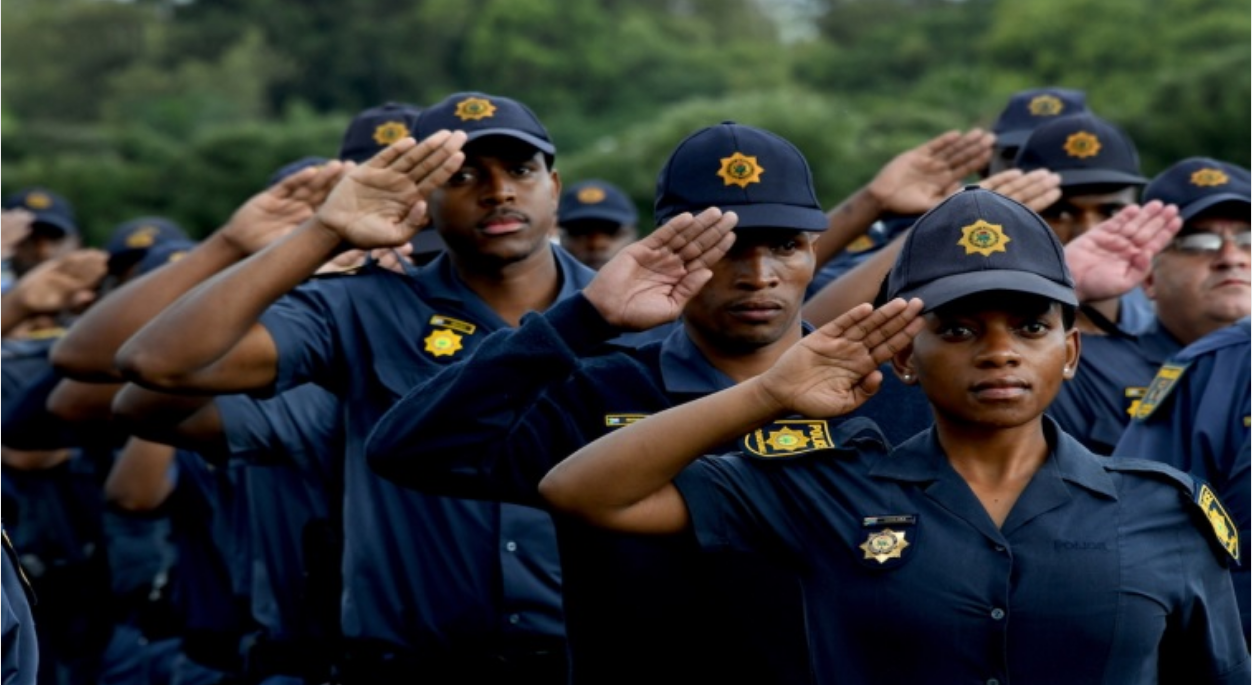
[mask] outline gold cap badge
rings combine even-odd
[[[1203,187],[1212,187],[1224,185],[1229,182],[1229,178],[1225,173],[1218,169],[1207,167],[1195,171],[1191,174],[1190,181],[1193,185]]]
[[[761,175],[765,170],[758,162],[756,156],[748,156],[736,151],[732,156],[720,159],[721,165],[718,176],[722,178],[726,186],[735,185],[745,188],[750,184],[761,182]]]
[[[1080,131],[1070,135],[1067,139],[1063,149],[1071,157],[1082,158],[1095,157],[1100,151],[1102,146],[1097,136],[1091,133],[1084,131]]]
[[[125,241],[126,248],[141,249],[150,247],[155,243],[156,235],[158,232],[158,228],[150,225],[146,225],[137,228],[128,235]]]
[[[381,146],[386,146],[409,135],[410,131],[404,123],[397,121],[389,121],[378,125],[375,129],[373,135],[373,140]]]
[[[452,356],[462,349],[462,336],[450,330],[435,330],[424,341],[425,345],[424,349],[435,357],[448,356]]]
[[[48,208],[53,204],[51,198],[46,194],[38,192],[31,192],[26,196],[25,203],[27,207],[34,209],[44,209]]]
[[[1034,97],[1029,103],[1028,108],[1031,115],[1036,116],[1055,116],[1060,114],[1064,110],[1064,105],[1062,101],[1054,95],[1045,94]]]
[[[579,202],[586,204],[596,204],[603,201],[606,197],[605,191],[601,188],[594,186],[591,186],[580,189],[576,196]]]
[[[470,97],[458,103],[453,114],[464,121],[479,120],[492,117],[496,110],[496,106],[486,99],[482,98]]]
[[[1005,245],[1012,240],[1003,231],[1003,227],[980,219],[973,224],[962,227],[962,237],[956,244],[965,248],[965,254],[968,255],[977,253],[988,257],[994,252],[1007,252]]]
[[[867,540],[858,546],[864,551],[865,559],[873,559],[882,564],[893,558],[901,558],[902,550],[911,544],[905,539],[907,534],[903,531],[896,531],[889,528],[869,533]]]

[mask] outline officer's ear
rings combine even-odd
[[[891,359],[891,363],[893,370],[898,378],[906,385],[914,385],[917,381],[917,375],[913,360],[913,345],[910,343],[895,354]]]
[[[559,205],[562,187],[562,182],[560,176],[559,171],[553,168],[550,172],[552,183],[552,200],[554,204],[554,212]]]
[[[1072,379],[1077,371],[1081,352],[1081,336],[1077,328],[1072,328],[1066,331],[1066,352],[1062,375],[1065,380]]]

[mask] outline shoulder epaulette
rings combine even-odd
[[[1146,421],[1161,406],[1165,403],[1190,364],[1190,362],[1167,362],[1161,366],[1144,395],[1137,403],[1132,414],[1132,419],[1136,421]]]
[[[1241,554],[1237,526],[1211,486],[1205,481],[1193,477],[1165,463],[1152,460],[1135,458],[1115,458],[1102,461],[1106,470],[1130,473],[1144,473],[1157,475],[1179,488],[1197,510],[1198,517],[1208,524],[1199,526],[1223,556],[1227,556],[1236,564],[1241,564]]]

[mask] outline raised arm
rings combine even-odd
[[[95,300],[98,285],[107,274],[107,253],[97,249],[80,249],[40,264],[17,281],[0,299],[0,334],[7,337],[24,322],[36,316],[60,314],[64,311],[80,309]]]
[[[217,273],[259,251],[310,218],[345,171],[344,164],[335,161],[318,168],[307,168],[256,194],[238,208],[228,222],[180,259],[175,267],[158,269],[121,286],[86,312],[51,350],[51,361],[65,376],[86,381],[119,381],[123,378],[114,365],[115,354],[126,340],[177,298]]]
[[[763,374],[725,390],[656,414],[594,441],[554,468],[540,483],[540,494],[557,510],[585,519],[594,525],[627,532],[648,533],[674,533],[689,526],[687,510],[672,480],[691,462],[716,447],[774,419],[794,413],[812,417],[838,416],[856,408],[877,390],[883,378],[878,367],[909,342],[921,327],[921,302],[896,299],[876,310],[867,305],[859,306],[802,339]]]
[[[159,390],[223,393],[244,391],[271,386],[277,375],[277,352],[273,337],[257,322],[265,309],[316,271],[322,264],[346,246],[368,249],[397,246],[410,240],[425,219],[425,199],[457,170],[463,162],[464,133],[441,131],[418,143],[409,138],[394,143],[366,163],[353,169],[338,183],[314,216],[288,235],[258,253],[202,283],[166,308],[122,346],[115,360],[126,379]]]
[[[1074,278],[1078,298],[1082,303],[1112,302],[1141,283],[1150,271],[1153,257],[1167,246],[1181,228],[1183,223],[1176,206],[1163,204],[1154,200],[1142,206],[1129,205],[1065,245],[1065,258]],[[1103,312],[1111,320],[1116,321],[1116,308]]]

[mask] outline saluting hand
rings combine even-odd
[[[868,187],[869,192],[879,203],[884,211],[902,214],[922,214],[960,188],[961,181],[988,163],[993,150],[994,135],[977,128],[966,132],[949,131],[898,155],[880,170]]]
[[[1026,173],[1018,168],[1004,170],[988,177],[979,183],[982,188],[993,191],[1015,200],[1036,212],[1041,212],[1057,202],[1061,198],[1062,192],[1060,188],[1061,176],[1046,169],[1036,169]]]
[[[253,196],[238,208],[219,233],[245,257],[259,251],[310,218],[326,198],[330,191],[351,166],[336,159],[323,165],[303,169]]]
[[[868,303],[857,306],[803,338],[791,348],[767,371],[758,378],[763,390],[786,413],[797,413],[810,417],[838,416],[854,410],[878,390],[882,381],[880,366],[900,350],[905,348],[922,328],[924,321],[920,316],[923,305],[919,299],[906,301],[897,297],[876,310]]]
[[[20,308],[29,314],[53,314],[69,309],[80,309],[95,299],[95,289],[107,274],[108,253],[98,249],[80,249],[40,264],[20,279],[14,287],[14,296],[18,298]]]
[[[711,266],[723,257],[735,240],[732,231],[738,220],[733,212],[722,213],[718,208],[710,208],[693,217],[689,212],[678,215],[646,237],[626,247],[605,264],[584,290],[584,295],[610,324],[625,330],[645,330],[677,319],[685,305],[712,277]]]
[[[367,162],[350,171],[335,187],[316,214],[318,221],[354,247],[366,249],[398,246],[410,240],[426,220],[426,199],[462,166],[464,154],[461,150],[466,140],[464,132],[439,131],[420,142],[406,137],[383,149]]]
[[[1102,222],[1065,245],[1065,257],[1075,281],[1076,293],[1080,301],[1087,302],[1119,297],[1141,283],[1150,270],[1153,257],[1168,245],[1181,228],[1183,223],[1176,206],[1154,200],[1142,206],[1128,205],[1112,217]]]

